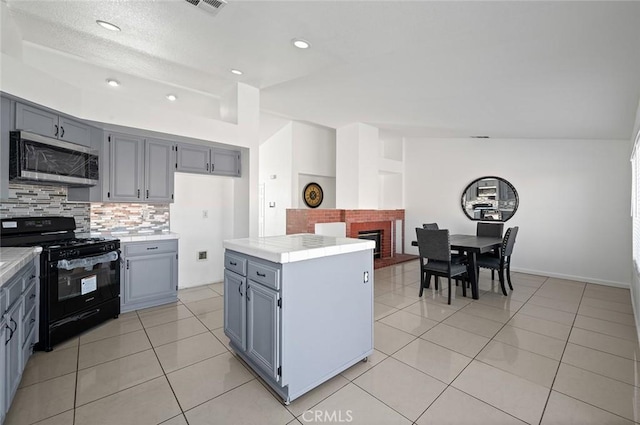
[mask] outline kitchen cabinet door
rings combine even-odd
[[[224,332],[236,346],[245,351],[247,346],[246,341],[246,278],[228,270],[224,270]]]
[[[176,254],[172,253],[162,253],[139,256],[127,257],[125,260],[125,282],[124,303],[126,304],[146,302],[161,298],[175,296],[177,289],[177,263]]]
[[[24,130],[50,137],[57,138],[59,131],[58,125],[59,117],[57,114],[20,103],[16,103],[16,129],[20,130]]]
[[[144,142],[141,137],[117,134],[110,134],[108,139],[110,154],[109,186],[108,199],[112,201],[139,202],[143,200],[142,196],[143,182],[143,152]]]
[[[23,362],[21,347],[22,336],[21,321],[23,303],[21,298],[16,301],[6,314],[6,324],[10,328],[6,330],[7,334],[5,340],[5,368],[6,381],[5,396],[5,406],[10,406],[11,402],[20,382],[22,370],[22,360]]]
[[[210,174],[210,148],[198,145],[180,144],[179,143],[177,153],[177,171],[195,173],[206,174]]]
[[[240,176],[240,151],[216,148],[212,149],[211,173],[217,175]]]
[[[280,365],[279,353],[280,341],[280,311],[278,304],[280,298],[279,293],[250,280],[247,290],[247,353],[252,360],[264,370],[275,381],[279,380],[278,369]]]
[[[6,322],[4,318],[0,321],[0,342],[0,365],[3,367],[0,367],[0,423],[4,423],[4,419],[7,407],[5,396],[6,388],[6,376],[5,343],[3,343],[7,341],[7,329]],[[4,310],[4,306],[2,306],[2,310]]]
[[[91,127],[77,121],[61,116],[59,119],[59,126],[58,139],[91,147]]]
[[[174,145],[168,142],[158,140],[148,139],[145,142],[145,158],[144,162],[145,166],[145,202],[161,202],[166,203],[173,202],[174,186],[175,152]]]
[[[10,131],[14,129],[15,120],[13,114],[12,101],[8,98],[4,97],[0,97],[0,179],[0,199],[4,200],[8,199],[9,164]]]

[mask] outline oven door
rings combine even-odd
[[[120,280],[119,251],[114,251],[105,254],[69,260],[63,260],[50,264],[50,272],[48,281],[49,293],[50,323],[70,315],[79,313],[86,309],[118,296],[120,292]]]

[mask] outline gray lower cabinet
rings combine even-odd
[[[279,292],[267,288],[260,284],[250,280],[247,290],[247,339],[246,350],[247,354],[257,364],[275,381],[279,380],[280,353],[279,349],[280,331],[280,310],[278,306],[280,298]]]
[[[245,299],[246,293],[246,277],[240,275],[229,270],[225,270],[224,275],[224,290],[225,294],[224,301],[224,329],[226,334],[233,342],[237,346],[243,350],[246,350],[246,303]]]
[[[210,148],[205,146],[188,144],[177,144],[177,161],[176,170],[182,172],[219,175],[241,177],[240,160],[240,151],[220,148]]]
[[[271,288],[279,288],[279,265],[254,258],[249,259],[232,253],[226,253],[225,258],[224,290],[225,296],[224,330],[235,346],[252,359],[259,368],[272,380],[279,381],[280,359],[280,292]]]
[[[109,189],[107,195],[108,200],[123,202],[173,202],[174,194],[175,145],[171,142],[145,138],[138,136],[112,133],[106,136],[109,147]]]
[[[0,289],[0,305],[3,313],[0,337],[4,342],[0,350],[0,365],[2,365],[2,379],[0,383],[0,411],[3,419],[10,406],[21,380],[23,371],[31,355],[38,336],[37,331],[39,311],[38,292],[38,256],[33,261],[24,267]]]
[[[225,252],[224,295],[224,330],[234,350],[287,404],[373,353],[373,267],[372,250],[368,250],[286,263],[277,263],[227,248]]]
[[[157,241],[135,242],[122,243],[121,284],[121,312],[144,308],[177,301],[178,273],[178,240],[159,240]]]
[[[91,127],[83,123],[55,113],[18,102],[16,104],[16,122],[15,129],[28,130],[38,134],[88,146],[90,145],[91,135]]]

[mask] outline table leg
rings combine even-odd
[[[476,261],[476,253],[472,251],[468,253],[468,260],[469,258],[468,266],[469,266],[468,270],[468,274],[470,278],[472,293],[472,299],[479,299],[478,288],[478,279]]]

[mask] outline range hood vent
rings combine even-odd
[[[223,0],[184,0],[192,5],[197,7],[202,10],[208,13],[213,15],[217,15],[221,8],[227,5],[227,1]]]

